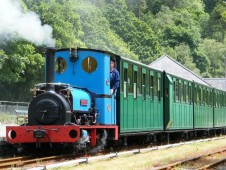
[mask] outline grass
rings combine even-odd
[[[196,143],[188,145],[180,146],[173,148],[172,148],[161,150],[152,151],[135,155],[126,156],[95,162],[91,162],[88,164],[84,164],[65,167],[56,168],[55,170],[61,169],[66,170],[91,170],[89,169],[96,170],[133,170],[152,169],[153,167],[166,165],[166,164],[178,161],[179,160],[190,158],[205,153],[220,149],[221,148],[226,147],[226,139],[223,139],[219,140],[206,142]]]
[[[8,114],[0,113],[0,124],[16,124],[17,123],[16,116],[17,115]],[[19,120],[18,125],[20,122]]]

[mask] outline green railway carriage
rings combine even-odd
[[[226,92],[225,92],[221,90],[213,89],[213,101],[214,99],[213,105],[214,121],[214,127],[218,128],[221,127],[225,127],[226,121]]]
[[[175,132],[180,134],[189,132],[196,134],[196,131],[204,132],[209,131],[215,131],[216,128],[225,128],[226,121],[226,92],[219,90],[213,88],[198,78],[194,82],[191,76],[186,78],[182,78],[175,74],[151,68],[152,67],[146,65],[123,57],[119,57],[117,62],[120,73],[120,88],[117,102],[117,123],[119,126],[119,132],[121,136],[126,136],[143,134],[150,135],[159,135],[162,137],[167,134],[167,138],[169,139],[169,133]]]
[[[119,117],[120,133],[124,134],[155,131],[163,131],[163,73],[159,71],[151,69],[145,65],[125,58],[121,58],[120,65],[120,113]]]
[[[164,73],[164,85],[165,91],[164,110],[165,116],[164,123],[165,129],[166,131],[175,130],[189,130],[193,129],[193,112],[192,91],[192,82],[175,76]]]
[[[194,98],[194,128],[197,129],[209,129],[213,128],[213,113],[212,98],[213,94],[212,89],[211,87],[206,86],[196,83],[195,82],[193,86]]]

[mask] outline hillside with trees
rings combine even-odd
[[[19,0],[19,4],[23,15],[28,14],[37,14],[36,18],[39,17],[41,22],[41,26],[47,28],[51,27],[52,33],[56,48],[77,47],[91,48],[110,51],[119,55],[148,64],[163,55],[168,55],[198,74],[203,77],[224,77],[225,73],[226,45],[225,35],[226,27],[226,3],[221,0],[195,0],[191,1],[187,0],[37,0]],[[34,84],[40,82],[44,82],[44,51],[48,44],[42,43],[37,43],[31,39],[18,36],[19,33],[8,34],[2,33],[0,28],[0,85],[1,91],[0,96],[0,100],[21,101],[29,101],[31,96],[30,91]],[[29,27],[25,23],[22,28]],[[0,18],[0,24],[2,23]]]

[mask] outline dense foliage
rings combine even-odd
[[[35,12],[40,18],[42,25],[47,24],[51,26],[56,48],[67,47],[85,47],[106,50],[148,64],[162,55],[169,55],[187,67],[201,76],[206,77],[223,77],[225,70],[226,46],[225,36],[226,26],[226,4],[221,0],[195,0],[193,1],[183,0],[83,0],[20,0],[21,8],[26,12]],[[46,45],[40,45],[14,35],[0,41],[0,100],[28,101],[30,98],[29,91],[35,83],[44,81],[44,60],[43,56]]]

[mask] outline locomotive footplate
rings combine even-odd
[[[50,126],[7,126],[6,129],[6,133],[7,141],[13,143],[34,143],[37,141],[37,137],[41,143],[49,142],[58,143],[63,142],[61,143],[66,143],[75,142],[79,139],[80,135],[80,130],[79,126],[59,125],[52,125]]]
[[[38,138],[39,143],[45,143],[49,142],[54,143],[73,143],[78,141],[81,136],[81,134],[80,134],[82,130],[87,130],[90,138],[90,145],[92,146],[96,146],[97,132],[99,130],[103,129],[111,131],[114,136],[114,140],[118,140],[118,126],[114,125],[103,125],[83,126],[61,125],[47,125],[45,126],[7,126],[6,129],[6,133],[7,141],[11,143],[36,143]]]

